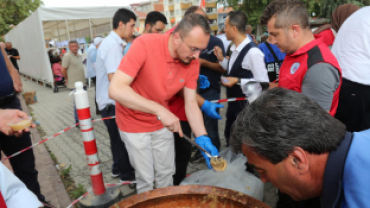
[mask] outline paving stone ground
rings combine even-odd
[[[69,96],[70,90],[63,88],[59,89],[59,93],[53,93],[51,88],[45,87],[23,77],[22,78],[24,91],[37,91],[37,103],[30,105],[37,120],[45,132],[46,136],[50,136],[63,129],[74,124],[73,103],[73,95]],[[85,157],[81,134],[78,128],[72,128],[72,129],[51,140],[47,141],[46,144],[51,152],[55,155],[59,163],[67,164],[65,167],[72,166],[70,173],[71,178],[78,184],[82,184],[86,189],[91,187],[88,168]],[[108,132],[103,122],[94,122],[95,137],[97,141],[97,145],[101,162],[101,167],[105,183],[118,183],[120,179],[115,179],[110,176],[112,161],[112,157],[110,149]],[[268,182],[265,186],[265,196],[263,201],[272,207],[274,207],[277,200],[276,189]],[[87,89],[90,103],[92,118],[101,118],[101,116],[95,114],[94,91],[94,86]],[[206,165],[202,163],[189,163],[188,170],[189,173],[202,169],[206,169]],[[225,123],[225,108],[221,109],[220,113],[223,118],[219,123],[219,127],[220,137],[223,138],[223,134]],[[132,190],[125,186],[120,189],[124,195],[132,193]],[[221,139],[222,145],[222,149],[225,148],[225,140]],[[224,90],[221,97],[225,97]]]

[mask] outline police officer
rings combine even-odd
[[[270,83],[278,80],[279,73],[280,71],[280,67],[284,59],[286,54],[281,52],[279,48],[274,44],[271,43],[271,38],[267,37],[265,41],[258,45],[259,49],[263,52],[265,56],[264,61],[265,59],[266,66],[268,73]],[[263,35],[260,39],[262,40]]]

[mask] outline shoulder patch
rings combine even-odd
[[[293,64],[290,69],[290,73],[293,74],[297,71],[300,66],[300,64],[301,63],[297,62]]]

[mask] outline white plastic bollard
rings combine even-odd
[[[83,88],[83,82],[76,82],[75,85],[76,90],[74,94],[75,101],[79,122],[80,128],[82,133],[85,152],[90,172],[90,175],[92,186],[93,191],[95,195],[100,195],[104,194],[106,190],[104,184],[102,172],[100,168],[100,161],[98,157],[95,137],[93,129],[91,117],[88,97],[87,93]]]

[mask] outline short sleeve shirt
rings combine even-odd
[[[13,91],[14,93],[13,81],[11,77],[7,68],[5,60],[3,55],[0,50],[0,97],[2,97],[11,94]]]
[[[134,79],[131,86],[135,92],[147,99],[158,103],[168,109],[168,103],[170,99],[184,87],[196,90],[197,85],[197,81],[199,74],[199,60],[194,60],[188,65],[184,64],[177,59],[174,59],[171,55],[168,48],[168,43],[172,33],[163,35],[159,34],[146,34],[135,39],[127,53],[122,60],[118,68],[120,70]],[[118,127],[122,131],[132,133],[140,133],[156,131],[164,127],[155,115],[145,113],[133,110],[123,106],[117,102],[116,105],[116,119]]]
[[[67,52],[64,56],[62,62],[62,66],[63,68],[67,68],[67,72],[68,78],[67,88],[72,89],[76,88],[75,87],[75,82],[82,82],[85,86],[85,79],[83,65],[82,58],[80,55],[76,55],[71,52]]]
[[[14,67],[18,70],[19,70],[18,64],[17,63],[17,59],[13,58],[15,56],[19,56],[19,53],[17,49],[13,48],[9,50],[7,49],[5,49],[6,52],[8,56],[13,56],[11,57],[10,58],[10,59]]]

